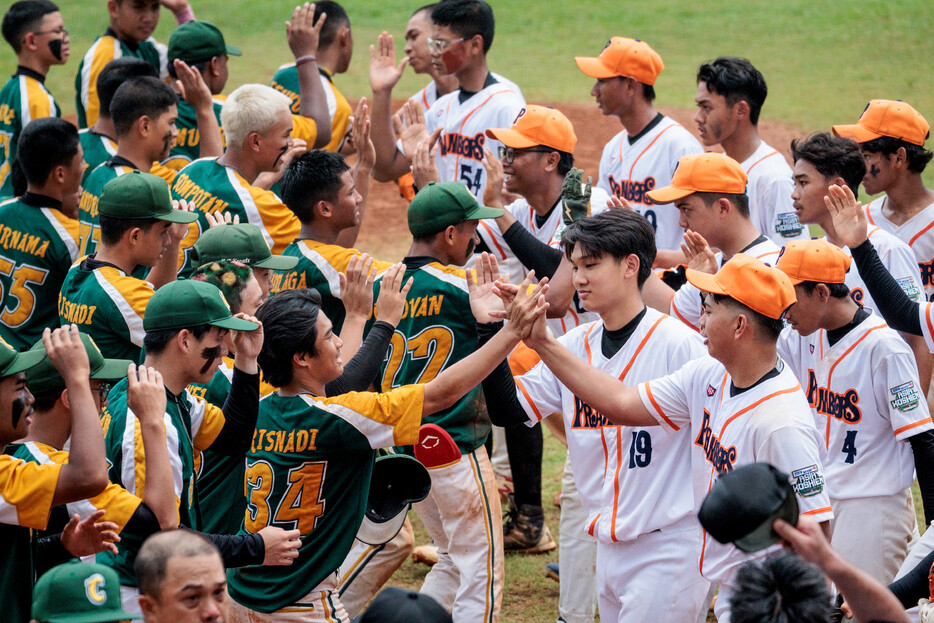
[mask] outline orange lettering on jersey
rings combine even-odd
[[[443,301],[444,295],[437,295],[429,297],[429,306],[427,314],[430,316],[441,313],[441,308]]]
[[[92,218],[96,218],[98,215],[98,205],[99,197],[95,196],[88,192],[82,192],[79,204],[79,211],[86,214]]]
[[[861,419],[861,412],[858,406],[859,400],[859,395],[856,389],[850,389],[841,394],[833,391],[828,388],[819,387],[814,370],[808,370],[808,378],[807,398],[811,407],[819,413],[830,416],[850,424],[857,424]]]
[[[173,192],[181,198],[194,203],[197,209],[202,213],[224,211],[229,207],[229,203],[221,200],[215,197],[200,187],[186,174],[180,174],[176,177],[173,187]]]
[[[286,442],[283,452],[290,453],[295,451],[295,431],[289,431]]]
[[[710,421],[711,416],[708,410],[704,408],[704,413],[702,425],[694,444],[704,449],[706,459],[711,463],[718,474],[733,470],[733,463],[737,457],[737,451],[734,445],[727,448],[723,446],[719,438],[713,433]]]
[[[271,291],[275,293],[285,290],[296,289],[302,289],[307,288],[307,283],[304,271],[300,272],[293,271],[284,273],[273,273],[271,280]]]
[[[575,416],[573,422],[572,428],[577,429],[599,429],[605,426],[612,425],[608,418],[585,402],[580,399],[579,397],[575,396]]]
[[[300,96],[289,89],[274,81],[272,81],[270,85],[272,88],[288,96],[292,101],[290,109],[293,114],[300,114]]]
[[[0,123],[7,125],[9,125],[13,123],[16,117],[15,108],[11,107],[7,104],[2,104],[0,107]]]
[[[258,451],[257,450],[262,448],[262,439],[266,431],[265,429],[255,429],[250,451],[254,453]]]
[[[611,195],[620,196],[631,202],[648,205],[651,203],[645,198],[645,193],[654,189],[656,185],[656,181],[654,177],[650,176],[641,181],[633,180],[623,180],[617,181],[614,176],[610,175],[608,180],[611,190]]]
[[[93,322],[93,316],[96,310],[96,306],[89,306],[85,304],[77,304],[70,301],[60,294],[58,305],[59,316],[64,318],[69,324],[88,325]]]
[[[300,453],[306,450],[308,446],[309,436],[308,432],[304,430],[300,430],[296,435],[296,443],[295,452]]]

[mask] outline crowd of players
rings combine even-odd
[[[285,36],[294,59],[264,84],[243,84],[226,96],[229,63],[242,54],[184,0],[107,0],[110,25],[83,56],[75,77],[77,125],[65,121],[43,79],[71,55],[65,15],[49,0],[22,0],[6,10],[1,29],[19,64],[0,94],[0,445],[3,620],[78,623],[142,616],[151,621],[500,621],[505,552],[545,553],[557,546],[544,520],[541,489],[542,424],[568,445],[561,497],[558,621],[608,621],[703,621],[712,606],[718,621],[830,620],[834,607],[863,620],[905,620],[907,607],[926,620],[934,545],[919,534],[910,487],[917,477],[926,523],[934,519],[934,428],[927,401],[934,344],[934,192],[923,185],[929,124],[907,102],[874,99],[854,122],[792,141],[793,167],[756,130],[768,87],[747,59],[722,56],[696,71],[696,136],[653,107],[662,58],[646,41],[614,36],[596,57],[576,57],[600,109],[624,126],[605,146],[595,184],[574,166],[575,128],[557,108],[526,104],[518,86],[486,66],[494,34],[493,10],[482,0],[443,0],[410,14],[401,62],[388,32],[370,47],[371,94],[352,105],[335,85],[354,54],[350,17],[336,1],[296,6]],[[796,556],[767,538],[756,551],[734,542],[758,527],[736,518],[758,512],[752,499],[709,529],[696,513],[720,476],[755,462],[773,465],[796,498],[800,521],[773,526]],[[371,180],[397,184],[413,242],[402,263],[382,262],[355,248]],[[420,555],[433,563],[419,594],[388,591],[366,606],[413,550],[410,501],[433,541]],[[407,64],[431,81],[394,113],[392,93]],[[164,8],[179,23],[166,47],[150,37]],[[860,186],[878,198],[863,208],[856,199]]]

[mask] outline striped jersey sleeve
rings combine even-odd
[[[411,445],[417,442],[424,404],[424,384],[399,387],[386,393],[354,392],[330,398],[320,399],[306,394],[302,396],[308,405],[322,409],[345,421],[366,437],[373,449],[396,446]]]
[[[0,457],[0,522],[12,525],[17,525],[41,530],[46,528],[61,468],[60,464],[41,465],[36,463],[30,463],[3,453]]]

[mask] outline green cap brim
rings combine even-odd
[[[125,360],[105,359],[103,365],[97,370],[90,374],[90,379],[105,380],[118,380],[127,376],[128,367],[133,362],[129,360]]]
[[[151,217],[159,220],[177,223],[191,223],[198,220],[198,214],[194,212],[190,212],[183,210],[174,209]]]
[[[242,56],[242,53],[240,49],[234,46],[226,45],[226,53],[229,55],[238,56]]]
[[[126,612],[121,608],[116,609],[111,609],[99,612],[79,614],[61,615],[56,616],[46,619],[49,623],[104,623],[112,621],[119,621],[131,619],[142,619],[142,615],[130,614]]]
[[[221,328],[240,331],[253,331],[259,328],[259,325],[250,321],[231,316],[227,318],[208,322],[207,324]]]
[[[270,257],[258,262],[252,264],[253,267],[275,270],[289,270],[297,266],[299,258],[293,256],[271,255]]]
[[[478,204],[478,206],[467,213],[465,220],[494,219],[502,216],[505,214],[505,210],[494,208],[492,208]]]
[[[18,353],[7,368],[0,372],[0,376],[4,377],[23,372],[33,367],[42,361],[46,357],[46,353],[44,349],[32,350]]]

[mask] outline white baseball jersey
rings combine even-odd
[[[893,235],[877,227],[869,226],[868,237],[875,248],[882,263],[906,294],[914,301],[921,301],[923,297],[922,281],[917,262],[911,248]],[[870,310],[875,311],[876,307],[862,278],[855,266],[851,266],[851,269],[847,271],[844,282],[850,290],[850,295],[854,300]],[[850,251],[847,247],[842,248],[850,256]]]
[[[699,331],[699,320],[703,312],[703,292],[688,281],[680,287],[672,299],[669,313],[683,322],[696,331]],[[740,252],[755,258],[770,266],[774,266],[781,250],[772,240],[763,235]],[[717,252],[716,257],[717,264],[722,267],[724,262],[722,252]]]
[[[866,208],[867,218],[870,223],[893,235],[908,245],[913,252],[918,264],[926,301],[934,301],[934,203],[928,206],[903,224],[895,225],[884,215],[883,209],[886,198],[884,195],[869,204]]]
[[[705,357],[688,363],[675,373],[639,385],[638,389],[645,407],[666,431],[677,432],[689,426],[692,440],[692,477],[695,499],[698,509],[713,485],[716,476],[752,462],[768,462],[789,475],[798,498],[800,512],[813,516],[819,522],[833,518],[823,474],[821,440],[800,385],[790,367],[784,364],[779,374],[731,397],[732,381],[724,366],[713,358]],[[731,544],[720,544],[703,530],[699,564],[700,573],[707,579],[728,584],[737,570],[748,560],[762,557],[768,549],[749,556]]]
[[[911,486],[914,474],[913,454],[907,438],[933,428],[925,396],[920,389],[915,359],[907,344],[878,316],[872,314],[831,347],[824,329],[803,337],[790,327],[784,328],[778,343],[779,353],[797,375],[813,412],[816,426],[822,434],[827,455],[824,463],[827,482],[834,499],[887,496],[903,491]]]
[[[791,195],[794,189],[793,172],[782,154],[766,143],[762,141],[754,153],[740,164],[747,175],[747,194],[749,198],[750,217],[756,228],[781,247],[789,240],[810,238],[808,227],[800,223],[793,206]]]
[[[438,98],[436,82],[433,79],[430,83],[409,98],[413,99],[420,104],[426,113]],[[498,82],[510,89],[519,97],[525,99],[519,87],[513,82],[494,72],[491,72],[492,77]]]
[[[626,198],[638,212],[647,218],[656,230],[656,246],[662,250],[679,249],[682,241],[682,230],[679,224],[679,213],[673,204],[654,205],[646,198],[646,192],[669,185],[680,158],[685,155],[700,153],[704,151],[697,139],[687,130],[671,118],[662,116],[658,123],[631,139],[624,129],[606,144],[600,161],[598,186],[612,195]]]
[[[686,430],[674,435],[663,434],[655,427],[644,428],[614,425],[603,415],[569,391],[543,363],[539,362],[533,369],[517,379],[517,394],[532,427],[553,411],[563,412],[573,474],[583,502],[588,511],[587,531],[602,543],[629,541],[693,515],[695,506],[691,487],[690,432]],[[558,339],[579,358],[631,385],[668,374],[679,369],[689,361],[705,355],[706,351],[699,336],[672,318],[653,309],[647,309],[645,315],[621,349],[610,360],[604,357],[600,346],[605,325],[599,321],[575,328]]]
[[[482,162],[485,148],[496,154],[501,142],[486,137],[485,130],[492,128],[509,128],[525,105],[525,100],[506,84],[497,82],[481,90],[462,103],[459,99],[460,90],[447,94],[437,99],[426,114],[426,126],[429,134],[439,127],[444,128],[437,144],[436,164],[441,181],[458,181],[464,184],[474,196],[482,198],[486,182],[486,172]]]

